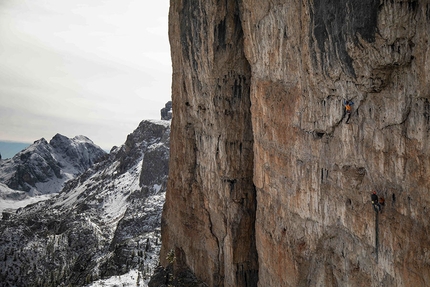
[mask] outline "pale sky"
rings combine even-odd
[[[85,135],[103,148],[108,150],[115,145],[119,146],[125,142],[126,136],[136,128],[142,119],[160,119],[160,110],[171,97],[171,72],[170,49],[168,38],[168,18],[169,0],[0,0],[0,141],[32,142],[43,137],[48,141],[57,133],[70,137]]]

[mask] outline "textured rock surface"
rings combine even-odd
[[[172,137],[169,184],[163,216],[161,261],[164,266],[168,266],[167,253],[173,249],[177,257],[173,269],[188,268],[210,286],[430,286],[430,228],[429,223],[430,151],[429,142],[430,120],[430,45],[430,1],[325,0],[321,1],[193,1],[171,1],[169,24],[173,66],[173,104]],[[387,199],[384,212],[377,217],[370,204],[370,191],[374,189]],[[346,98],[355,101],[350,123],[345,125],[342,103]]]
[[[240,23],[238,6],[235,1],[218,6],[210,2],[203,2],[199,6],[193,1],[172,1],[170,11],[170,31],[173,56],[174,79],[173,84],[173,129],[177,140],[171,142],[171,152],[174,156],[169,167],[174,170],[169,186],[170,195],[165,204],[165,220],[161,223],[165,242],[164,250],[176,249],[177,265],[186,264],[204,281],[211,286],[228,285],[245,285],[247,281],[256,282],[257,270],[257,257],[254,235],[255,205],[255,190],[252,180],[253,169],[252,136],[249,89],[251,71],[243,50],[243,35]]]
[[[172,101],[168,101],[165,105],[165,107],[161,109],[161,120],[171,120],[172,118]]]

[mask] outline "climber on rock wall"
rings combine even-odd
[[[347,116],[346,124],[348,124],[351,116],[352,106],[354,103],[350,100],[345,100],[344,103],[345,108],[344,110],[344,114],[343,116],[344,118],[346,114]]]
[[[371,199],[373,207],[375,211],[375,212],[382,211],[381,206],[379,201],[378,196],[376,193],[376,191],[373,191],[371,195]]]

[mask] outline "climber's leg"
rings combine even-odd
[[[348,124],[351,116],[351,113],[347,113],[347,117],[346,124]]]

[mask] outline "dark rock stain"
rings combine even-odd
[[[333,65],[338,59],[346,72],[355,78],[355,72],[352,63],[352,59],[349,55],[346,48],[346,40],[353,39],[357,44],[358,34],[368,42],[374,42],[377,29],[377,20],[379,1],[375,0],[321,0],[319,1],[314,1],[310,12],[311,18],[311,31],[314,35],[310,37],[311,41],[311,46],[313,46],[315,40],[319,50],[321,59],[321,68],[325,71],[328,67],[325,65]],[[317,57],[316,52],[313,54],[315,63]]]

